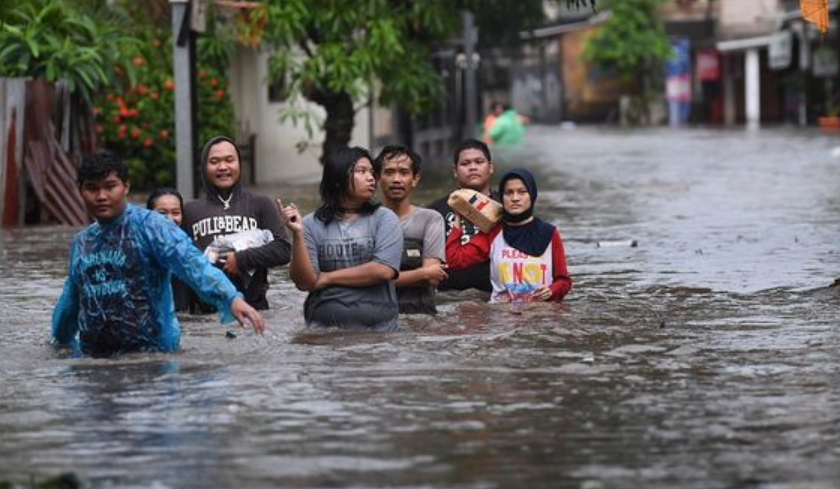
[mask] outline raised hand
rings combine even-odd
[[[277,198],[276,201],[283,223],[290,232],[295,233],[303,233],[303,227],[302,218],[296,206],[292,203],[287,206],[283,205],[282,199]]]

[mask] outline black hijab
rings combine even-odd
[[[514,216],[503,210],[503,228],[504,238],[508,245],[531,256],[541,256],[546,250],[550,244],[555,230],[553,226],[537,218],[526,224],[517,226],[509,223],[518,223],[532,217],[538,193],[534,177],[527,169],[517,168],[504,173],[499,184],[499,192],[504,201],[505,183],[511,179],[518,179],[523,182],[531,198],[531,207],[521,214]]]

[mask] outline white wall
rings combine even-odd
[[[290,120],[282,123],[278,120],[284,103],[269,103],[267,78],[269,53],[247,48],[237,48],[232,59],[230,75],[231,91],[239,138],[252,133],[256,133],[257,185],[269,185],[295,181],[308,181],[320,179],[321,167],[319,160],[324,133],[317,128],[310,140],[302,123],[296,127]],[[351,145],[368,147],[370,143],[369,124],[369,111],[365,107],[357,112]],[[321,107],[304,101],[301,105],[309,107],[321,122],[326,115]],[[307,149],[301,154],[295,146],[302,141],[307,141]]]
[[[765,35],[776,31],[780,24],[780,16],[783,12],[779,0],[721,0],[720,8],[719,29],[718,35],[722,39],[732,39]]]

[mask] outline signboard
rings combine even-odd
[[[838,70],[838,61],[836,51],[830,47],[822,46],[813,52],[813,74],[818,77],[833,77],[837,75],[840,70]]]
[[[198,33],[205,33],[206,31],[207,22],[208,4],[206,0],[192,0],[191,7],[191,31]]]
[[[666,73],[666,98],[668,102],[669,122],[672,126],[679,126],[684,124],[689,120],[692,95],[692,86],[691,53],[689,39],[675,39],[671,41],[673,55],[666,63],[665,69]]]
[[[769,65],[772,70],[781,70],[789,68],[792,62],[793,42],[792,32],[786,30],[775,33],[771,38],[768,51]]]
[[[691,90],[690,47],[688,39],[681,39],[672,41],[671,45],[673,52],[672,58],[667,61],[665,66],[666,76],[666,96],[668,100],[687,101],[691,100]]]
[[[696,57],[696,70],[698,80],[702,82],[712,81],[716,81],[720,79],[721,72],[720,65],[720,58],[717,51],[712,48],[703,48],[698,50]]]

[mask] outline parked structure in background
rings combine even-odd
[[[90,115],[74,113],[69,93],[63,85],[56,86],[43,80],[28,80],[21,78],[0,78],[0,190],[0,213],[3,227],[12,227],[27,224],[35,224],[51,220],[62,224],[79,226],[89,223],[84,204],[76,188],[76,169],[73,159],[94,148],[95,142]]]
[[[236,46],[229,72],[230,92],[235,114],[237,132],[236,140],[246,142],[251,140],[255,166],[247,171],[253,171],[255,183],[261,185],[300,180],[316,179],[322,170],[319,160],[324,134],[315,127],[310,135],[302,121],[296,124],[291,120],[280,121],[282,109],[290,102],[281,88],[268,82],[269,54],[260,48]],[[351,145],[368,147],[370,143],[370,109],[362,105],[356,113]],[[310,111],[315,120],[324,120],[324,110],[315,104],[300,101],[299,105]]]
[[[832,81],[838,73],[836,2],[828,2],[831,18],[828,33],[820,34],[817,27],[803,20],[799,0],[785,0],[742,3],[730,0],[722,4],[717,48],[723,55],[724,95],[724,119],[727,124],[745,122],[752,127],[764,122],[792,122],[804,125],[815,121],[819,116],[831,113],[836,114],[838,109],[836,87]]]
[[[819,116],[840,114],[840,98],[836,97],[837,51],[836,2],[830,0],[831,22],[828,33],[823,35],[802,19],[798,0],[664,0],[661,13],[666,33],[680,52],[679,68],[662,80],[659,100],[654,102],[653,123],[665,123],[668,116],[667,102],[671,100],[672,118],[675,122],[730,125],[772,123],[814,124]],[[584,63],[582,54],[586,39],[609,19],[609,10],[567,9],[560,6],[548,16],[554,20],[542,27],[522,32],[520,46],[477,51],[467,64],[463,38],[457,38],[432,55],[445,91],[438,108],[425,116],[409,117],[397,107],[382,107],[373,102],[357,108],[352,144],[376,148],[393,141],[409,141],[429,162],[430,169],[450,151],[452,138],[462,134],[467,118],[467,67],[476,70],[477,81],[474,96],[480,113],[487,112],[491,99],[503,102],[538,123],[581,122],[618,122],[622,97],[639,92],[640,82],[621,80],[614,71]],[[313,178],[321,170],[318,162],[321,133],[316,129],[312,138],[301,125],[278,121],[283,93],[266,84],[268,56],[257,50],[239,47],[231,69],[231,88],[241,139],[258,134],[255,147],[257,183],[268,184],[288,179]]]
[[[837,75],[837,2],[829,0],[830,22],[828,33],[823,34],[802,19],[799,0],[665,0],[661,10],[666,33],[680,52],[679,70],[671,72],[671,80],[663,80],[661,101],[673,101],[674,115],[682,122],[756,126],[761,123],[781,123],[812,124],[819,116],[840,114],[840,99],[836,94],[840,86],[832,81]],[[582,61],[582,49],[586,39],[602,27],[610,11],[560,10],[550,25],[522,33],[523,46],[517,55],[502,59],[484,60],[482,70],[501,70],[509,76],[506,84],[497,83],[485,97],[508,102],[520,112],[528,114],[537,122],[557,122],[565,119],[586,123],[617,120],[621,96],[639,92],[639,83],[623,82],[611,71],[594,67]]]
[[[779,77],[772,70],[770,59],[767,55],[774,38],[774,33],[779,29],[781,10],[780,2],[776,0],[761,0],[753,2],[739,2],[730,0],[721,2],[719,16],[716,48],[723,54],[723,68],[724,120],[728,125],[741,120],[754,127],[760,125],[763,111],[765,120],[779,120],[781,116],[775,95],[779,90]],[[789,59],[784,62],[775,64],[777,70],[787,68],[789,63]],[[762,104],[762,91],[765,91],[764,99],[766,103]]]

